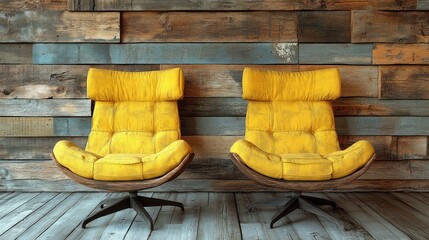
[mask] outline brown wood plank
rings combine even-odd
[[[396,12],[374,11],[352,11],[351,20],[351,41],[355,43],[378,42],[409,43],[429,43],[429,12],[425,12],[421,11],[417,12]]]
[[[77,100],[75,99],[68,100],[70,99],[0,99],[0,107],[3,111],[0,111],[0,116],[11,117],[20,117],[33,116],[37,117],[42,116],[91,116],[91,101],[88,99]]]
[[[429,99],[429,91],[426,89],[429,89],[429,66],[379,66],[379,98],[384,99]]]
[[[0,52],[3,54],[0,54],[0,63],[3,64],[14,64],[19,63],[17,64],[31,63],[32,61],[32,45],[30,44],[0,44]]]
[[[0,14],[0,24],[7,27],[0,32],[0,42],[119,42],[120,38],[119,25],[119,13],[75,13],[56,11],[23,11],[18,12],[8,11],[2,11]]]
[[[340,43],[300,43],[299,46],[299,64],[335,64],[358,65],[367,65],[372,64],[372,57],[373,48],[372,44],[362,44]]]
[[[124,12],[121,16],[121,41],[124,42],[297,42],[296,15],[294,12],[286,12],[181,12]]]
[[[376,160],[393,160],[397,159],[396,150],[392,152],[392,149],[396,149],[396,141],[394,141],[392,136],[338,136],[338,138],[340,145],[341,149],[345,149],[360,140],[366,140],[370,142],[373,146],[377,154],[377,156]]]
[[[429,64],[429,44],[375,44],[373,52],[373,60],[374,64],[380,65],[391,64]]]
[[[21,137],[44,136],[54,136],[54,122],[52,117],[0,117],[0,137],[16,137],[20,136]]]
[[[87,139],[86,137],[38,137],[36,138],[32,137],[28,138],[14,137],[9,138],[0,138],[0,159],[4,160],[7,159],[50,159],[50,154],[55,144],[60,140],[69,140],[81,147],[85,147]]]
[[[429,159],[428,152],[428,138],[425,136],[408,136],[406,137],[398,137],[397,143],[398,145],[398,159],[402,160],[403,159]]]
[[[204,11],[208,10],[223,11],[257,10],[294,10],[295,6],[295,2],[291,0],[254,0],[250,1],[230,0],[215,1],[209,0],[182,1],[168,0],[158,1],[160,0],[144,0],[122,1],[89,0],[68,0],[68,9],[71,11],[190,11]]]
[[[2,0],[0,3],[0,10],[11,11],[38,10],[51,10],[66,11],[67,9],[67,1],[63,0],[9,0]]]
[[[373,10],[409,10],[416,9],[417,0],[406,0],[402,1],[390,0],[357,0],[352,1],[348,0],[310,0],[312,1],[304,0],[296,0],[296,10],[366,10],[364,9]]]
[[[0,65],[0,98],[86,98],[86,79],[88,71],[91,67],[124,71],[146,71],[159,70],[159,65]]]
[[[241,97],[242,86],[241,83],[243,70],[245,66],[264,70],[287,71],[305,71],[329,68],[339,68],[342,79],[342,91],[341,95],[344,97],[377,97],[378,94],[377,89],[378,71],[376,66],[355,66],[333,65],[161,65],[161,69],[167,69],[177,67],[183,68],[185,76],[185,97]]]
[[[350,42],[351,38],[350,33],[350,11],[336,11],[334,15],[333,13],[328,11],[302,11],[298,13],[298,42],[337,42],[335,43],[344,42]]]

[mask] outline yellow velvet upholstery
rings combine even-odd
[[[88,75],[88,97],[95,101],[91,130],[85,150],[68,141],[60,141],[55,146],[53,152],[58,162],[75,173],[83,177],[109,181],[141,180],[159,177],[165,174],[180,164],[181,160],[188,154],[192,152],[191,148],[185,141],[181,140],[179,116],[178,112],[177,101],[183,97],[184,85],[184,76],[180,68],[161,71],[141,72],[125,72],[96,69],[90,69]]]
[[[339,178],[349,175],[367,163],[375,152],[371,144],[363,140],[356,143],[345,150],[340,151],[335,126],[334,115],[330,101],[340,97],[341,87],[341,79],[337,69],[330,69],[302,72],[261,71],[245,67],[243,74],[243,98],[249,100],[247,109],[245,138],[234,143],[230,151],[239,155],[247,166],[264,175],[275,179],[313,181]]]

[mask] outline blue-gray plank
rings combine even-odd
[[[372,64],[372,54],[373,48],[372,44],[299,44],[299,63],[302,64],[351,64],[355,65]]]
[[[420,10],[429,10],[429,0],[418,0],[417,3],[417,9]]]
[[[139,44],[33,44],[33,63],[36,64],[294,64],[298,63],[298,45],[295,43],[143,43]]]

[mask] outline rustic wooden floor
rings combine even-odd
[[[155,231],[150,231],[147,224],[131,210],[126,210],[99,219],[89,224],[85,230],[80,227],[80,222],[91,213],[99,202],[107,197],[117,197],[123,195],[116,193],[38,193],[0,192],[0,239],[137,239],[305,239],[429,239],[429,193],[313,193],[308,195],[331,198],[337,202],[338,208],[331,212],[343,221],[346,231],[329,221],[298,210],[293,212],[273,229],[269,229],[268,223],[277,208],[260,208],[248,213],[246,206],[251,202],[272,198],[281,198],[284,193],[144,193],[143,195],[180,201],[185,204],[185,213],[171,207],[147,208],[155,222]]]

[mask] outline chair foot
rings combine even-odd
[[[100,202],[97,207],[100,210],[87,217],[82,223],[82,228],[86,228],[86,225],[92,221],[98,218],[117,212],[128,208],[132,208],[149,223],[152,231],[154,227],[153,221],[149,214],[145,209],[145,207],[162,206],[171,206],[180,207],[184,212],[184,207],[182,203],[166,200],[161,199],[138,196],[136,192],[130,192],[129,195],[124,197],[111,199],[107,199]]]
[[[335,202],[325,199],[314,197],[301,195],[298,191],[291,194],[291,198],[286,198],[287,203],[281,207],[279,211],[272,217],[270,224],[270,228],[273,228],[274,224],[281,219],[293,211],[299,208],[305,211],[325,218],[336,223],[339,227],[344,227],[341,221],[333,216],[327,213],[317,206],[323,206],[327,205],[332,206],[335,210],[336,206]],[[280,201],[278,199],[265,202],[257,202],[253,203],[249,209],[250,212],[254,207],[259,206],[273,206]]]

